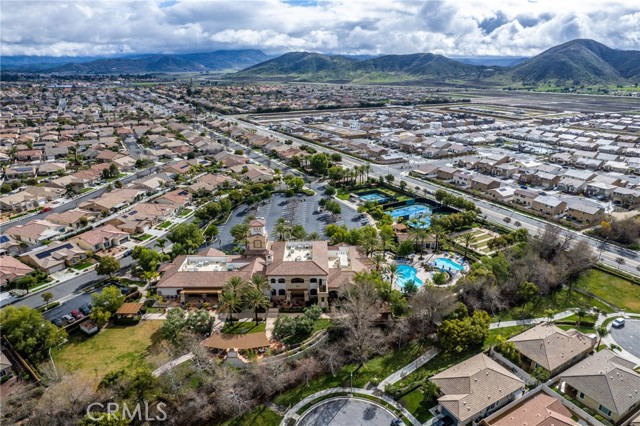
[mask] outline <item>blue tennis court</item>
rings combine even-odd
[[[390,212],[391,216],[395,219],[403,218],[406,219],[410,219],[425,216],[430,216],[432,212],[431,208],[425,205],[419,204],[413,204],[415,205],[406,206],[395,209]]]
[[[388,198],[379,193],[371,193],[367,194],[364,194],[359,196],[359,198],[365,201],[376,202],[380,203],[388,200]]]

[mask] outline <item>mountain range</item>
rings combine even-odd
[[[491,66],[451,59],[441,55],[426,53],[403,55],[389,55],[363,60],[358,60],[342,56],[303,52],[292,52],[250,67],[235,74],[231,77],[254,78],[276,78],[301,81],[352,82],[371,83],[375,82],[432,81],[456,83],[460,82],[508,85],[575,84],[589,85],[640,82],[640,51],[628,51],[612,49],[593,40],[578,39],[551,48],[529,59],[512,61],[511,66]]]
[[[221,50],[203,53],[125,55],[113,57],[59,57],[32,57],[28,56],[2,57],[3,69],[28,72],[92,74],[132,74],[174,72],[191,72],[206,71],[239,70],[267,60],[273,57],[259,50],[247,49],[245,50]]]
[[[419,53],[402,55],[356,56],[298,52],[289,52],[277,57],[270,56],[259,50],[222,50],[204,53],[127,55],[103,58],[85,57],[39,57],[19,56],[2,58],[2,69],[29,72],[79,74],[132,74],[178,72],[235,71],[227,74],[227,78],[249,80],[263,79],[297,81],[375,83],[429,82],[451,84],[474,84],[507,86],[557,84],[582,85],[640,83],[640,51],[613,49],[593,40],[577,39],[551,48],[531,58],[498,57],[490,58],[452,58],[430,53]]]

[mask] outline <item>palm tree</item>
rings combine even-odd
[[[467,258],[467,255],[469,246],[473,239],[473,233],[471,232],[467,232],[463,237],[465,251],[464,249],[464,259],[466,262]]]
[[[306,238],[307,240],[311,241],[320,240],[320,236],[318,232],[313,232],[309,234],[308,234]]]
[[[363,166],[364,172],[365,172],[367,181],[369,180],[369,175],[371,171],[372,168],[371,165],[368,163]]]
[[[409,296],[414,295],[418,290],[418,286],[417,284],[414,280],[410,280],[404,284],[403,289],[402,289],[405,294]]]
[[[263,293],[271,288],[267,280],[263,275],[259,274],[254,274],[251,278],[251,286]]]
[[[155,245],[161,249],[162,253],[163,255],[164,253],[164,249],[166,246],[166,242],[168,241],[164,238],[160,238],[156,241]]]
[[[247,282],[241,278],[237,276],[233,276],[226,282],[223,288],[223,291],[228,291],[240,296],[246,291],[247,287]]]
[[[587,314],[587,310],[581,307],[576,311],[576,314],[578,318],[577,326],[580,326],[583,319]]]
[[[219,310],[224,313],[228,313],[228,317],[227,321],[232,321],[233,317],[232,318],[233,313],[242,311],[242,300],[240,296],[234,292],[229,290],[223,290],[220,296],[219,301]]]
[[[386,270],[389,275],[390,279],[390,283],[392,287],[393,286],[394,280],[398,270],[398,265],[395,263],[390,263],[392,264],[388,265]]]
[[[420,259],[423,259],[424,243],[428,236],[428,231],[425,229],[418,226],[410,226],[409,231],[410,236],[415,245],[419,246],[420,250]]]
[[[375,266],[375,270],[378,271],[380,270],[382,266],[386,263],[386,258],[383,254],[379,253],[375,253],[371,259]]]
[[[258,314],[258,310],[263,309],[268,309],[270,305],[269,301],[262,291],[254,288],[247,292],[244,298],[244,305],[248,308],[253,310],[255,315],[255,322],[257,326],[259,322]]]
[[[446,234],[445,230],[440,226],[431,226],[431,231],[435,238],[435,252],[439,251],[440,244],[441,240],[445,238]]]
[[[287,220],[285,218],[281,217],[277,220],[277,221],[274,229],[275,233],[279,235],[278,240],[283,241],[287,240],[287,235],[290,234],[291,229],[289,224]]]

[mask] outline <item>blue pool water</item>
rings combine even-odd
[[[464,267],[458,263],[448,258],[437,258],[434,262],[435,266],[440,269],[446,271],[460,271],[464,270]]]
[[[359,196],[359,198],[365,201],[371,201],[380,203],[386,201],[387,199],[388,198],[384,196],[379,193],[370,193],[368,194],[364,194]]]
[[[396,272],[395,282],[403,289],[406,283],[412,280],[419,286],[423,286],[423,281],[418,278],[416,274],[417,270],[413,267],[409,265],[398,265],[397,274]]]

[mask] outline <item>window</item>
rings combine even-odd
[[[606,407],[600,404],[598,410],[599,408],[599,411],[610,417],[611,415],[611,410],[610,410]]]
[[[317,294],[317,290],[315,289],[310,289],[309,295],[310,294],[312,296],[316,296]]]
[[[279,278],[278,281],[278,283],[282,284],[285,283],[285,279],[283,278]]]
[[[284,296],[286,295],[286,291],[285,289],[282,289],[278,290],[278,295],[280,296]]]
[[[274,296],[276,295],[276,291],[275,289],[271,289],[271,295]]]
[[[311,278],[310,281],[310,283],[317,283],[317,278]]]
[[[271,279],[271,284],[275,284],[276,283],[276,279],[274,278]]]
[[[292,278],[291,281],[292,284],[297,283],[304,283],[304,279],[302,278]]]
[[[583,399],[584,399],[585,394],[583,392],[579,392],[578,397],[578,398]]]

